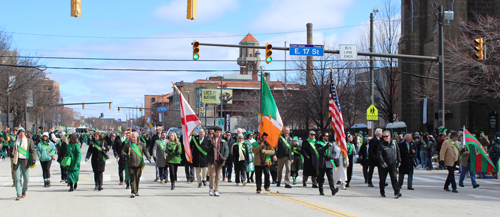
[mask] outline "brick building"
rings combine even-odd
[[[438,32],[437,22],[430,1],[403,0],[401,4],[401,37],[399,47],[399,53],[404,54],[433,56],[437,56],[438,50]],[[423,112],[424,114],[423,101],[418,101],[410,87],[416,83],[424,82],[423,79],[408,75],[402,74],[400,83],[399,112],[400,120],[406,123],[409,131],[431,131],[438,127],[438,120],[436,116],[439,107],[438,103],[429,102],[426,107],[427,111],[427,123],[423,123]],[[444,26],[444,34],[445,40],[451,40],[455,39],[459,36],[460,32],[459,20],[470,20],[474,21],[474,13],[478,13],[483,15],[500,16],[500,1],[496,0],[436,0],[437,5],[443,5],[445,11],[454,11],[454,19]],[[462,102],[464,103],[446,104],[445,107],[447,114],[445,119],[446,123],[446,128],[456,130],[460,128],[464,125],[471,129],[489,129],[489,118],[488,114],[494,110],[499,110],[498,106],[491,106],[484,103],[478,103]],[[401,62],[398,70],[408,73],[419,75],[424,75],[429,69],[429,64],[411,64],[407,62]],[[438,77],[437,72],[429,76]],[[490,129],[496,131],[499,129]]]

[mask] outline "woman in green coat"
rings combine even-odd
[[[294,152],[293,159],[294,157],[293,162],[291,166],[291,175],[293,179],[293,183],[294,185],[297,184],[296,179],[298,175],[298,171],[302,169],[303,169],[303,158],[301,154],[301,146],[298,141],[298,137],[294,137],[293,140],[293,148]]]
[[[166,163],[164,163],[168,165],[170,171],[171,185],[171,190],[175,190],[175,181],[177,181],[177,170],[178,166],[181,162],[181,158],[182,150],[181,144],[178,139],[176,133],[172,132],[171,132],[169,136],[169,139],[166,147],[165,152],[168,156],[167,155]]]
[[[67,173],[67,180],[70,187],[69,192],[70,192],[74,191],[77,187],[77,183],[79,178],[79,174],[81,157],[80,145],[77,140],[76,134],[71,134],[69,137],[69,143],[67,149],[67,151],[65,157],[70,157],[71,161],[70,165],[66,167]]]

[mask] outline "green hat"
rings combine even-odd
[[[247,131],[246,134],[247,137],[252,134],[254,133],[251,131]]]
[[[444,134],[446,134],[447,129],[442,126],[440,126],[439,129],[440,132]]]
[[[297,136],[293,137],[293,140],[298,142],[299,140]]]
[[[67,137],[72,134],[70,133],[72,132],[68,132],[63,136]]]

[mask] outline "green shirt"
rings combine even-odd
[[[347,145],[347,149],[348,155],[352,155],[353,154],[354,146],[353,144],[348,142]]]

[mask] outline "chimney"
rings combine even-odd
[[[311,56],[307,56],[306,78],[306,84],[308,85],[312,85],[313,81],[313,57]],[[312,29],[313,25],[312,23],[308,23],[306,24],[307,30],[307,43],[308,45],[312,45],[313,44],[313,40]]]

